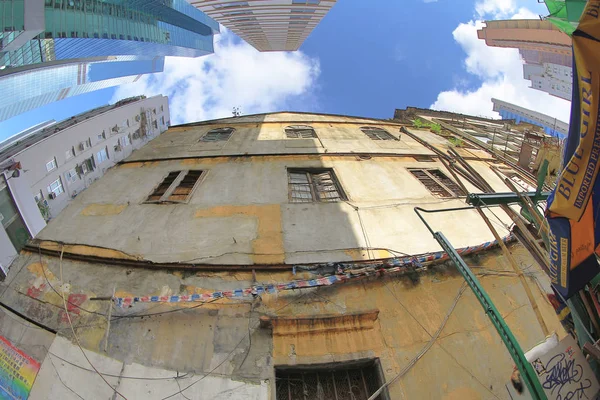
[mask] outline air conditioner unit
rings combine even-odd
[[[50,199],[54,199],[56,198],[56,194],[54,192],[50,192],[48,196]]]
[[[121,151],[122,149],[120,145],[119,143],[119,145],[115,145],[114,147],[114,151],[117,152]]]
[[[79,144],[79,149],[80,151],[84,151],[85,150],[85,146],[83,142]]]

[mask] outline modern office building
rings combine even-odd
[[[193,5],[232,31],[247,42],[260,51],[297,51],[303,42],[333,6],[337,0],[249,0],[245,1],[217,0],[187,0]]]
[[[124,56],[137,56],[153,58],[157,56],[177,56],[196,57],[213,53],[213,35],[219,31],[218,24],[203,13],[182,0],[68,0],[5,0],[2,24],[2,45],[0,52],[0,66],[10,68],[48,62],[76,62],[95,57]]]
[[[486,21],[486,26],[477,31],[478,37],[484,40],[488,46],[518,49],[524,63],[524,78],[531,81],[531,88],[543,91],[566,100],[571,100],[572,82],[572,45],[570,37],[558,29],[555,25],[548,21],[536,20],[499,20],[495,21]]]
[[[199,57],[213,52],[213,35],[219,31],[219,24],[183,0],[109,0],[105,1],[93,0],[26,0],[5,0],[0,5],[3,11],[0,15],[0,91],[3,95],[0,101],[0,121],[49,103],[92,91],[136,81],[141,75],[163,71],[165,56]]]
[[[7,163],[11,165],[18,163],[21,169],[18,180],[29,182],[29,196],[36,200],[43,215],[46,219],[55,217],[79,194],[105,173],[105,171],[166,130],[170,123],[168,100],[166,96],[156,96],[148,98],[137,97],[123,100],[113,105],[104,106],[78,115],[27,134],[18,134],[0,144],[0,165]]]
[[[0,97],[0,122],[20,114],[56,101],[101,89],[135,82],[144,74],[164,71],[164,57],[156,57],[152,59],[134,59],[137,57],[113,57],[113,59],[102,62],[64,64],[52,67],[31,69],[9,75],[4,78],[0,77],[0,92],[7,95]]]
[[[502,119],[508,119],[515,120],[516,123],[525,122],[541,126],[548,135],[564,137],[568,134],[569,124],[547,115],[507,102],[493,98],[492,97],[493,110],[499,113]]]

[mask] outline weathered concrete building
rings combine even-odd
[[[531,178],[502,163],[481,147],[461,147],[434,133],[396,121],[286,112],[215,120],[173,127],[112,169],[80,195],[27,246],[0,287],[0,334],[42,364],[30,394],[32,399],[56,398],[199,399],[366,399],[385,383],[380,399],[456,399],[507,398],[506,384],[513,367],[512,360],[481,306],[454,268],[443,262],[439,247],[412,209],[417,206],[432,210],[464,206],[465,192],[481,192],[470,181],[448,169],[438,153],[453,148],[497,191],[509,191],[501,179],[503,172],[531,182]],[[430,223],[466,255],[476,250],[486,250],[467,259],[525,350],[544,338],[523,288],[500,251],[492,247],[493,236],[475,210],[430,214]],[[513,254],[520,262],[547,326],[565,336],[546,295],[549,287],[547,277],[524,249],[512,244]],[[508,234],[509,217],[500,210],[484,210],[503,237]],[[13,320],[27,317],[39,326],[27,329]],[[35,334],[44,345],[35,348]],[[54,340],[44,329],[58,333]]]

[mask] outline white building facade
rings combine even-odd
[[[546,133],[553,136],[568,136],[569,124],[548,115],[525,108],[512,103],[506,102],[498,99],[492,98],[493,110],[499,113],[502,119],[514,119],[517,124],[523,121],[543,127]]]
[[[21,175],[18,179],[28,182],[30,196],[38,203],[40,212],[46,220],[56,216],[80,193],[98,179],[111,167],[167,129],[170,123],[170,119],[167,96],[158,96],[147,98],[139,98],[127,99],[115,104],[86,112],[46,128],[22,140],[15,139],[12,143],[5,143],[0,152],[0,163],[20,163]]]
[[[526,64],[523,66],[524,78],[532,82],[532,88],[546,92],[554,96],[562,98],[571,102],[572,94],[572,68],[558,64],[548,63],[542,64]]]

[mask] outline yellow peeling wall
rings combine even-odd
[[[436,168],[453,177],[436,158],[418,161],[414,156],[436,154],[403,133],[399,141],[373,141],[360,132],[360,126],[378,126],[397,136],[401,126],[387,121],[283,113],[273,115],[235,118],[208,124],[172,128],[131,157],[132,162],[117,166],[83,193],[39,234],[43,248],[64,252],[108,258],[104,265],[46,257],[41,265],[38,254],[24,254],[18,263],[25,269],[11,284],[15,290],[3,292],[2,300],[35,319],[61,329],[69,328],[61,314],[62,299],[48,286],[61,287],[57,276],[64,273],[69,293],[87,310],[102,312],[107,304],[89,300],[93,296],[110,296],[114,287],[118,296],[194,294],[249,287],[254,283],[252,269],[256,268],[256,283],[276,283],[319,276],[291,266],[382,258],[435,251],[440,249],[413,210],[417,206],[432,210],[465,206],[463,198],[440,199],[434,196],[406,168]],[[195,308],[195,304],[139,305],[118,312],[122,314],[164,311],[187,306],[189,310],[141,319],[118,319],[111,325],[108,355],[144,365],[199,374],[218,368],[214,372],[241,382],[268,380],[274,397],[275,366],[317,364],[379,357],[386,382],[401,372],[431,339],[455,301],[464,281],[452,267],[442,266],[413,278],[381,278],[314,289],[291,290],[262,296],[254,305],[221,301]],[[467,288],[457,300],[456,307],[436,343],[404,377],[390,387],[390,399],[473,399],[506,398],[506,388],[513,366],[508,353],[473,294]],[[525,350],[544,338],[518,279],[499,250],[468,261]],[[290,203],[287,168],[332,168],[348,200],[334,203]],[[478,215],[471,211],[427,215],[434,229],[442,231],[456,247],[477,245],[494,238]],[[170,171],[199,169],[206,173],[186,204],[144,204],[145,199]],[[540,285],[547,287],[547,280],[526,251],[514,246],[521,267],[536,275],[527,279],[549,328],[565,335]],[[85,347],[102,352],[106,325],[104,317],[82,311],[75,318],[84,328],[78,332]],[[125,267],[112,264],[111,258],[187,264],[214,264],[214,271],[204,272]],[[491,169],[487,153],[460,149],[477,171],[498,191],[508,190]],[[285,139],[285,126],[303,124],[314,126],[318,139]],[[227,126],[237,129],[227,142],[209,143],[198,140],[212,128]],[[408,129],[445,152],[450,145],[434,133]],[[506,235],[509,219],[501,211],[487,212],[501,235]],[[271,317],[272,330],[258,327],[258,316]],[[240,266],[248,271],[218,272],[224,266]],[[264,266],[285,267],[283,271],[265,273]],[[466,181],[461,180],[470,192],[479,191]],[[251,346],[243,337],[249,330],[252,334]],[[333,273],[333,265],[320,273]]]

